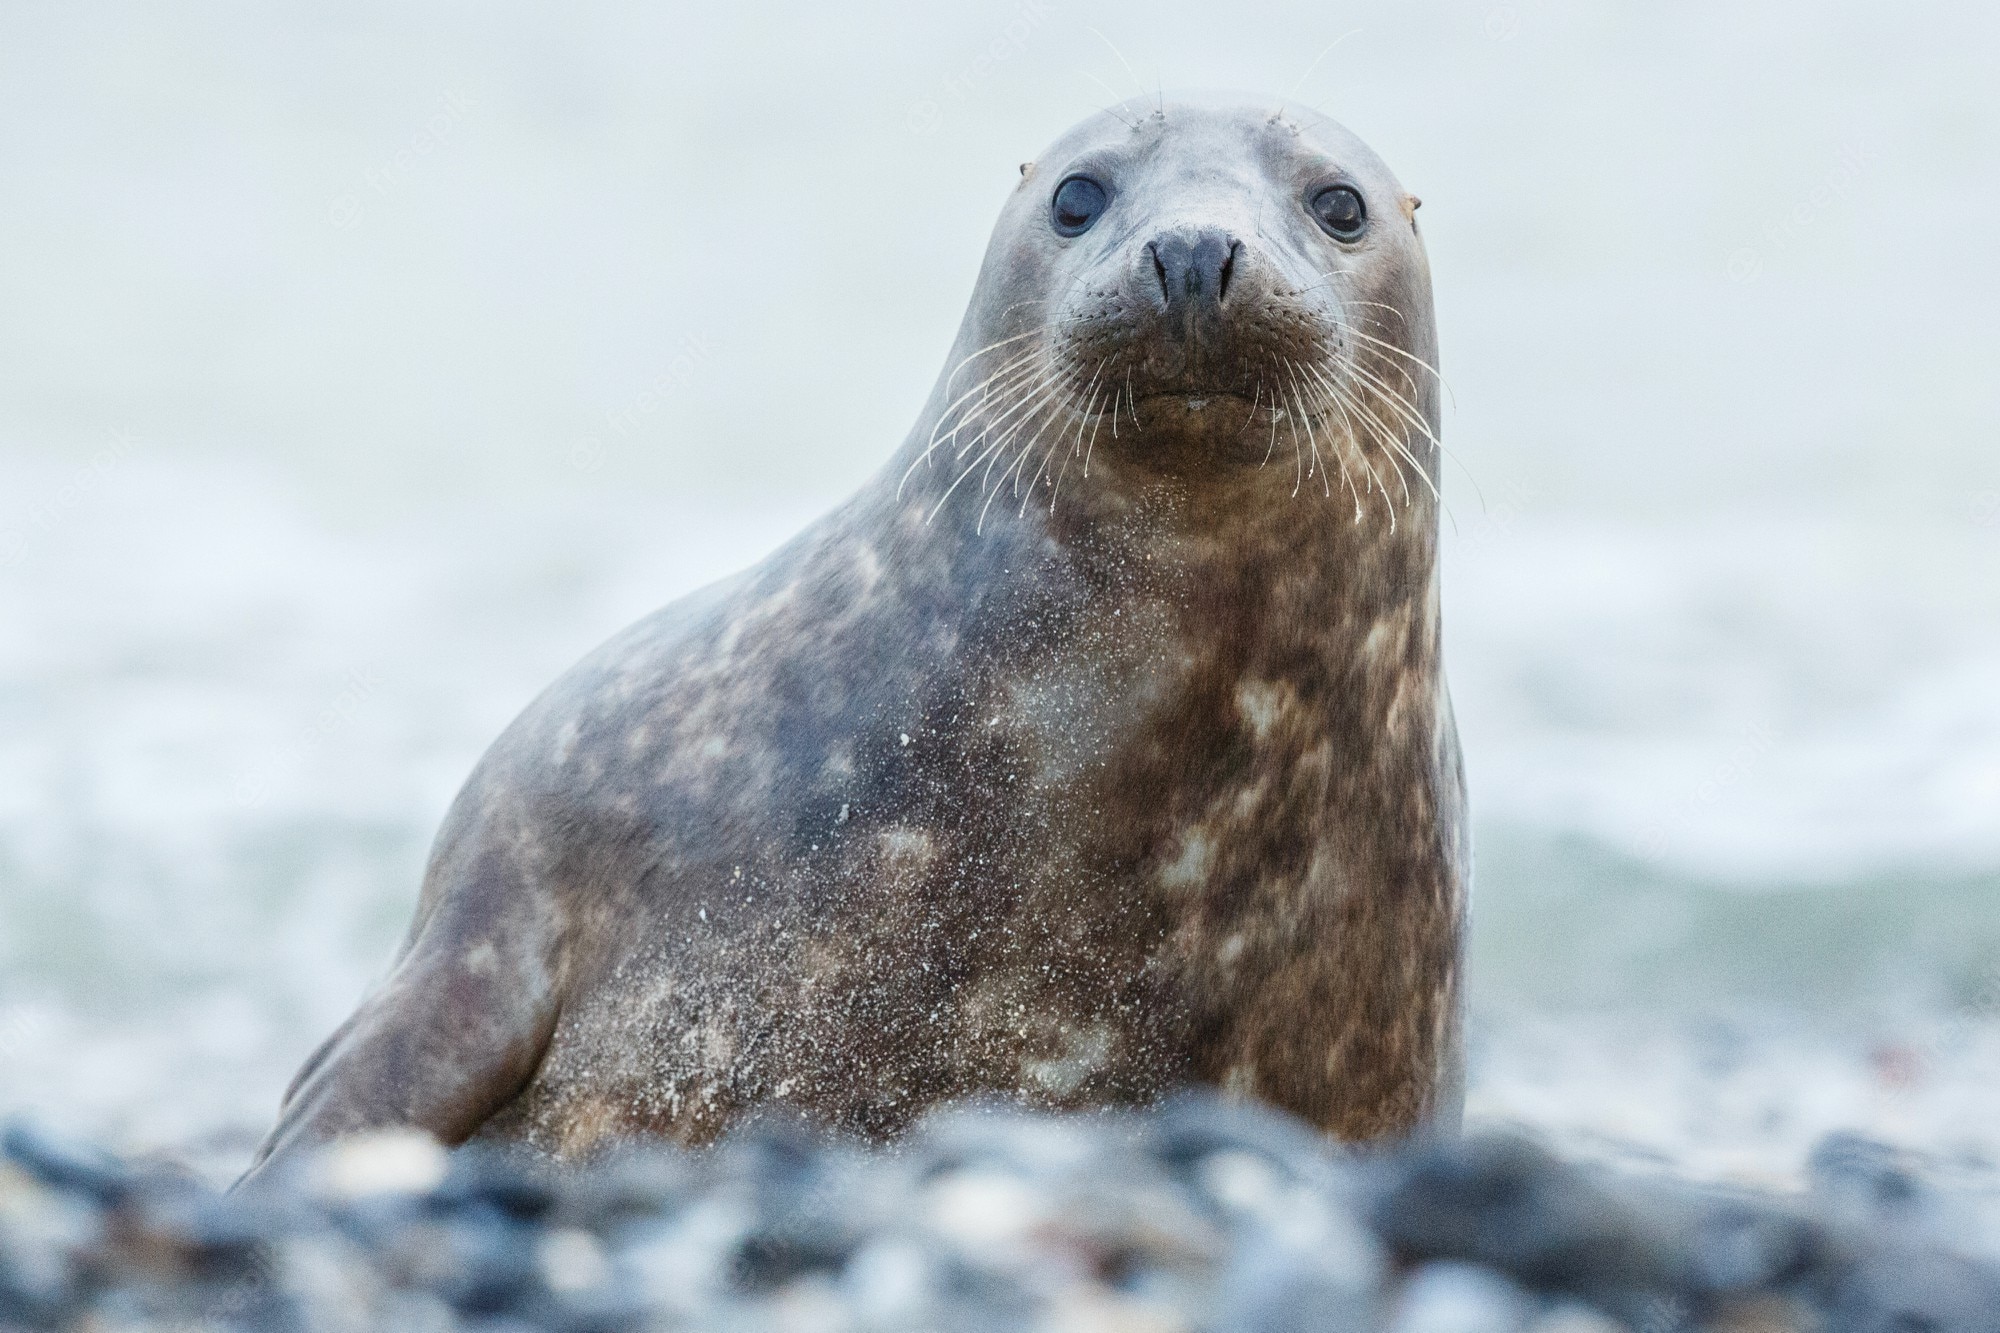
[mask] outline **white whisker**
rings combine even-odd
[[[1084,456],[1084,478],[1088,478],[1090,465],[1094,450],[1095,441],[1102,424],[1102,415],[1092,417],[1092,425],[1090,438],[1085,447]],[[1112,409],[1112,418],[1115,438],[1116,424],[1116,403],[1114,394]]]
[[[1384,450],[1397,473],[1406,508],[1413,500],[1398,455],[1410,462],[1433,495],[1441,499],[1428,471],[1407,447],[1407,439],[1398,439],[1395,432],[1368,406],[1361,395],[1351,395],[1339,384],[1318,367],[1308,366],[1307,371],[1318,379],[1342,406],[1343,412],[1348,405],[1372,423],[1371,433]],[[1343,369],[1351,371],[1356,368],[1351,361],[1343,364]]]
[[[1315,466],[1320,475],[1324,492],[1328,499],[1331,495],[1330,479],[1321,460],[1317,446],[1317,437],[1311,413],[1305,410],[1305,401],[1308,396],[1301,387],[1295,365],[1288,358],[1285,363],[1293,382],[1294,397],[1301,403],[1301,411],[1304,416],[1309,446]]]
[[[989,352],[1047,331],[1049,325],[1043,324],[1012,336],[994,341],[972,352],[955,365],[946,378],[943,391],[948,395],[955,378],[970,363]]]
[[[983,408],[996,388],[1013,386],[1018,380],[1037,374],[1045,363],[1045,355],[1038,349],[1002,365],[951,403],[940,414],[927,448],[932,450],[944,439],[955,434],[971,419],[971,415]]]
[[[1388,396],[1391,413],[1416,429],[1437,448],[1443,448],[1427,422],[1406,400],[1355,361],[1349,360],[1343,364],[1346,371],[1359,377]],[[1428,468],[1417,458],[1409,446],[1409,434],[1406,429],[1399,439],[1391,438],[1389,443],[1417,469],[1434,496],[1441,499],[1436,483],[1430,476]]]
[[[998,415],[983,419],[979,429],[971,439],[957,449],[955,458],[961,459],[991,437],[992,432],[1024,409],[1028,409],[1036,404],[1036,396],[1062,380],[1065,371],[1059,367],[1047,369],[1031,382],[1018,381],[1009,389],[1011,401]]]
[[[926,446],[906,469],[898,485],[898,498],[917,467],[931,462],[939,444],[947,440],[956,441],[959,434],[975,421],[988,405],[984,396],[998,384],[1010,395],[1020,381],[1039,375],[1041,370],[1040,352],[1027,355],[994,372],[949,407],[940,417]],[[975,396],[980,396],[980,401],[959,412],[959,407]]]

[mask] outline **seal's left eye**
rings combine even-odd
[[[1355,240],[1365,230],[1367,217],[1364,203],[1358,192],[1349,186],[1331,186],[1317,192],[1310,201],[1310,210],[1323,229],[1336,238],[1343,240]]]
[[[1067,237],[1080,235],[1091,227],[1104,210],[1107,202],[1106,190],[1097,182],[1086,176],[1073,176],[1066,179],[1057,187],[1052,203],[1052,224],[1058,233]]]

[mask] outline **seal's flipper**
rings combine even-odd
[[[554,1028],[558,1007],[554,970],[542,930],[522,927],[518,902],[470,930],[467,919],[494,905],[487,894],[462,893],[427,920],[388,978],[310,1058],[287,1090],[278,1120],[239,1185],[250,1182],[289,1155],[346,1135],[402,1126],[423,1130],[447,1145],[460,1144],[521,1090],[540,1064]]]

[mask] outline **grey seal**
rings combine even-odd
[[[992,1095],[1055,1108],[1139,1103],[1192,1083],[1270,1102],[1347,1141],[1455,1125],[1461,1098],[1462,944],[1470,867],[1462,765],[1440,657],[1438,388],[1430,276],[1412,198],[1361,141],[1325,117],[1212,99],[1165,99],[1094,114],[1026,166],[995,227],[969,308],[932,394],[904,444],[859,492],[752,569],[654,613],[600,647],[533,701],[477,765],[438,834],[414,919],[391,974],[303,1066],[252,1171],[332,1137],[383,1127],[521,1141],[566,1159],[633,1136],[702,1144],[753,1107],[775,1102],[842,1131],[888,1137],[943,1100]]]

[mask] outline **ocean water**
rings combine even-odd
[[[1534,1125],[1577,1151],[1745,1178],[1789,1179],[1816,1135],[1843,1126],[1881,1134],[1978,1183],[2000,1148],[2000,479],[1990,218],[2000,201],[1996,18],[1971,6],[1522,4],[1269,6],[1191,50],[1196,4],[1012,5],[672,12],[620,1],[565,10],[357,4],[307,15],[237,5],[12,7],[0,23],[0,824],[0,1107],[226,1174],[242,1162],[296,1064],[381,972],[408,917],[429,836],[478,752],[542,683],[624,622],[765,552],[855,485],[899,439],[939,366],[1014,166],[1071,121],[1138,85],[1233,85],[1319,103],[1369,137],[1424,200],[1449,385],[1445,637],[1477,817],[1472,1113]]]
[[[152,462],[137,454],[98,474],[1,572],[0,884],[0,1028],[7,1104],[136,1149],[192,1154],[224,1173],[268,1121],[290,1070],[382,971],[408,918],[430,833],[478,752],[541,684],[604,635],[661,601],[753,559],[799,526],[812,506],[716,509],[657,502],[436,506],[418,520],[341,530],[237,466]],[[1756,1179],[1795,1169],[1819,1132],[1858,1125],[1958,1157],[1992,1149],[1993,1080],[2000,1077],[2000,934],[1988,823],[1969,817],[1955,775],[1991,773],[1996,655],[1976,634],[1952,646],[1955,661],[1890,653],[1872,668],[1837,652],[1858,594],[1843,583],[1815,621],[1777,558],[1761,587],[1705,533],[1603,533],[1528,519],[1478,541],[1479,573],[1454,578],[1451,656],[1479,816],[1474,942],[1474,1115],[1525,1120],[1583,1151],[1667,1158]],[[1733,609],[1773,642],[1732,662],[1713,619]],[[77,474],[11,466],[8,492],[62,496]],[[1802,681],[1856,706],[1802,707]],[[1863,614],[1896,614],[1896,585],[1887,580]],[[1579,573],[1578,550],[1606,569]]]

